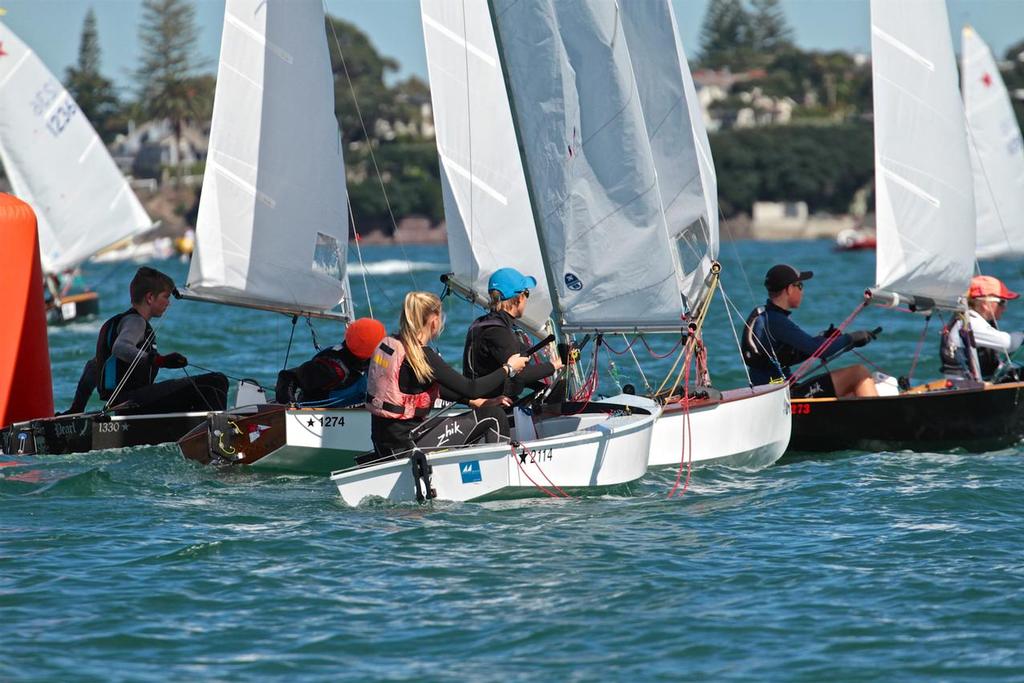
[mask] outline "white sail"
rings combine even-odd
[[[451,267],[457,279],[485,296],[488,277],[500,267],[513,267],[538,279],[522,319],[536,330],[551,316],[552,306],[544,267],[495,40],[487,0],[452,2],[445,0],[421,0],[421,12],[439,157]]]
[[[976,255],[980,258],[1024,255],[1024,143],[1005,85],[989,48],[971,27],[965,26],[962,32],[962,89],[972,160],[977,221],[977,238]]]
[[[341,135],[334,114],[334,91],[321,0],[227,0],[209,149],[198,216],[196,247],[188,279],[188,296],[231,304],[299,313],[327,314],[341,302],[343,315],[352,316],[346,267],[348,217]]]
[[[71,96],[35,54],[4,24],[0,23],[0,160],[11,183],[14,194],[33,207],[38,220],[41,258],[44,271],[54,273],[72,269],[105,247],[151,228],[152,222],[111,157],[102,141]]]
[[[957,73],[944,0],[871,0],[872,61],[874,97],[877,246],[876,279],[878,289],[898,294],[933,299],[938,305],[955,306],[966,291],[973,270],[975,239],[973,186],[963,110],[957,85]]]
[[[644,113],[637,92],[634,71],[617,4],[599,0],[575,2],[494,0],[494,19],[508,79],[548,265],[552,271],[564,330],[679,329],[685,308],[679,288],[678,257],[666,221]]]
[[[692,306],[703,297],[705,280],[718,253],[718,217],[717,182],[710,146],[672,5],[669,0],[620,3],[623,25],[646,123],[669,235],[676,240],[680,262],[680,290]]]

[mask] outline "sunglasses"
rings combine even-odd
[[[524,298],[528,299],[530,295],[530,291],[528,290],[524,290],[517,293],[518,295],[522,295]]]
[[[804,289],[804,284],[802,281],[798,281],[794,283],[793,282],[791,286],[797,287],[800,291]]]

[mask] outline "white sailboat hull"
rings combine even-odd
[[[626,414],[584,413],[543,419],[537,422],[538,438],[514,447],[509,444],[489,444],[429,453],[426,458],[432,469],[432,484],[439,500],[469,501],[493,497],[521,497],[559,495],[569,489],[611,487],[636,481],[646,473],[653,429],[661,408],[652,401],[630,397],[628,404],[614,397],[601,402],[605,406],[613,405],[637,407],[644,410]],[[402,458],[335,472],[331,477],[345,503],[354,506],[368,499],[383,499],[393,502],[415,501],[415,484],[410,460]]]
[[[715,463],[747,468],[763,468],[771,465],[781,457],[788,445],[792,426],[788,385],[780,385],[725,391],[722,400],[703,405],[691,406],[688,419],[681,407],[675,404],[666,407],[654,427],[649,467],[677,466],[685,460],[697,464]]]

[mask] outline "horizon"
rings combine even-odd
[[[89,6],[95,10],[101,53],[101,73],[112,81],[122,97],[134,90],[132,70],[139,51],[137,39],[142,0],[0,0],[0,6],[8,11],[0,20],[30,46],[54,74],[63,81],[67,67],[76,63],[84,18]],[[413,75],[428,82],[418,1],[412,0],[326,0],[327,13],[352,23],[365,33],[382,56],[395,59],[401,68],[389,77],[389,84]],[[786,19],[794,34],[794,43],[803,50],[842,51],[865,54],[870,52],[868,0],[780,0]],[[954,47],[959,52],[961,26],[969,22],[1000,60],[1009,46],[1024,39],[1024,3],[1011,0],[949,0],[947,4]],[[224,4],[216,0],[195,0],[198,54],[203,65],[199,73],[216,73]],[[699,34],[709,0],[672,0],[687,56],[692,62],[699,49]]]

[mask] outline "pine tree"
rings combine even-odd
[[[711,0],[702,26],[700,40],[701,52],[699,61],[704,66],[710,68],[729,67],[736,71],[746,68],[750,57],[749,37],[751,30],[751,17],[744,7],[741,0]]]
[[[749,0],[752,7],[751,20],[751,48],[758,53],[772,53],[792,45],[793,32],[786,21],[785,14],[778,0]]]
[[[196,99],[195,73],[202,64],[196,57],[197,30],[195,22],[195,6],[187,0],[143,0],[143,11],[139,34],[143,52],[139,67],[134,74],[139,88],[139,101],[145,114],[153,118],[165,118],[170,120],[174,131],[176,144],[180,147],[182,129],[186,122],[200,119],[202,106]]]
[[[92,124],[102,139],[109,143],[123,124],[123,119],[120,114],[120,105],[112,82],[100,74],[100,49],[95,14],[90,7],[85,17],[81,37],[77,66],[67,67],[65,80],[67,88],[85,116]]]

